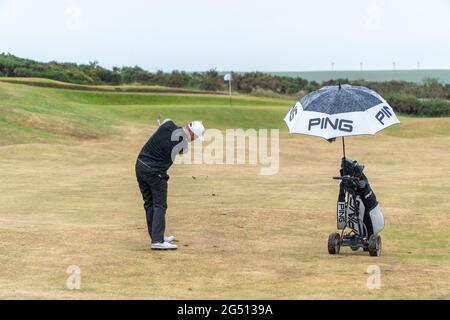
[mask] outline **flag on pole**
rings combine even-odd
[[[231,91],[231,81],[232,79],[231,72],[224,75],[224,81],[228,81],[229,89],[230,106],[232,104],[231,99],[232,92]]]

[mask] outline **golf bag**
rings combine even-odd
[[[337,229],[342,230],[348,227],[357,235],[368,239],[372,234],[378,234],[384,227],[384,218],[379,204],[366,176],[363,172],[364,166],[359,164],[355,161],[350,160],[343,158],[342,160],[340,174],[344,178],[340,180],[338,200],[337,203]]]

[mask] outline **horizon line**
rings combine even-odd
[[[386,72],[409,71],[449,71],[450,73],[450,69],[436,69],[432,68],[434,69],[394,69],[396,70],[390,69],[369,69],[365,70],[353,69],[331,70],[330,69],[326,70],[311,70],[305,71],[307,70],[298,71],[300,70],[288,71],[284,70],[284,71],[262,70],[253,70],[249,71],[237,70],[221,70],[218,72],[242,72],[246,73],[250,72],[254,72],[277,73],[299,73],[322,72],[378,72],[382,71]],[[200,71],[188,71],[191,72],[202,72]]]
[[[211,70],[215,70],[220,73],[228,72],[247,73],[255,72],[270,73],[309,73],[332,72],[386,72],[409,71],[413,72],[422,71],[449,71],[450,73],[450,68],[434,68],[426,69],[428,68],[420,69],[415,68],[383,69],[340,69],[304,70],[264,70],[260,69],[250,70],[244,70],[220,69],[213,67],[207,68],[201,71],[197,70],[191,70],[178,68],[172,69],[169,71],[164,71],[164,68],[157,69],[156,67],[155,71],[150,71],[150,69],[141,66],[137,64],[133,65],[124,65],[120,66],[114,65],[110,67],[106,67],[99,61],[95,59],[87,63],[79,62],[72,62],[56,60],[50,60],[44,59],[44,61],[29,57],[22,57],[7,51],[1,51],[0,54],[5,55],[11,55],[17,58],[21,59],[25,59],[34,61],[38,63],[49,63],[54,62],[62,64],[68,63],[69,64],[86,65],[92,62],[96,61],[100,67],[111,70],[115,67],[121,68],[128,67],[132,68],[137,66],[148,72],[154,72],[160,71],[165,72],[179,71],[183,71],[189,73],[193,73],[197,72],[202,73]]]

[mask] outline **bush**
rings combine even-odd
[[[420,99],[416,97],[411,95],[401,94],[389,94],[385,96],[386,101],[393,107],[396,112],[420,116],[450,116],[450,102],[446,100],[433,98],[434,99]]]
[[[168,74],[165,81],[164,82],[166,86],[173,87],[177,87],[179,88],[188,86],[190,78],[188,74],[185,72],[181,72],[177,70],[175,70],[171,72],[173,73]]]
[[[211,69],[203,74],[203,78],[200,82],[200,89],[210,91],[215,91],[219,90],[222,86],[221,87],[220,79],[219,75],[217,71],[213,69]]]

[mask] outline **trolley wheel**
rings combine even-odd
[[[370,256],[380,256],[382,247],[381,237],[378,235],[372,234],[369,239],[368,249]]]
[[[339,254],[341,243],[340,235],[337,233],[331,233],[328,238],[328,253],[331,254]]]

